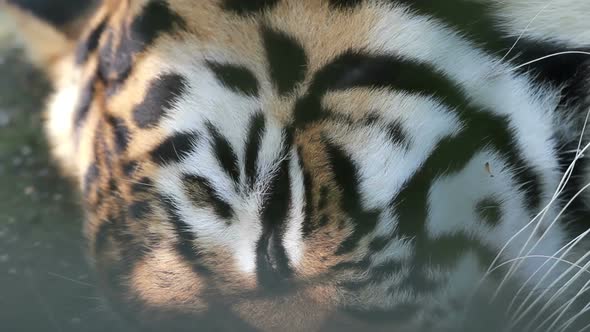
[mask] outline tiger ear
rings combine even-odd
[[[0,0],[0,12],[5,14],[8,20],[9,26],[22,41],[29,57],[33,63],[45,71],[50,70],[61,59],[72,51],[77,40],[94,8],[98,5],[99,0]]]

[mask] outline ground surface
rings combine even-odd
[[[2,26],[2,15],[0,12],[0,331],[48,331],[120,331],[121,329],[107,313],[98,296],[84,254],[84,244],[81,233],[81,214],[77,197],[73,194],[74,185],[61,178],[47,155],[47,147],[43,137],[41,121],[43,101],[48,92],[48,86],[40,73],[34,70],[26,62],[13,37]]]

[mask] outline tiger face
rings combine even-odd
[[[494,53],[492,44],[479,45],[481,35],[466,35],[458,28],[427,11],[428,5],[402,1],[236,0],[106,0],[85,11],[65,35],[63,29],[35,20],[33,32],[50,31],[54,45],[43,42],[41,62],[54,82],[55,92],[48,102],[47,131],[55,156],[67,174],[77,179],[86,215],[85,231],[90,256],[106,296],[121,315],[146,330],[333,331],[457,331],[553,328],[573,329],[585,321],[586,266],[585,241],[577,241],[559,219],[565,202],[556,198],[563,173],[558,144],[576,142],[579,118],[570,114],[567,119],[557,113],[567,96],[561,88],[579,83],[545,81],[545,68],[522,68]],[[26,35],[32,17],[20,8],[8,7]],[[573,259],[580,268],[555,262]],[[484,8],[492,8],[491,2],[473,1]]]

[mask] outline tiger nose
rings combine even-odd
[[[291,277],[293,272],[289,265],[289,261],[284,247],[281,242],[281,236],[274,231],[263,235],[257,245],[257,269],[256,271],[259,287],[272,291],[277,291],[288,286]]]

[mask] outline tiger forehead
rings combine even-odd
[[[101,39],[101,58],[110,58],[105,65],[112,68],[98,68],[105,71],[108,78],[121,79],[114,76],[127,74],[132,60],[142,53],[166,54],[171,47],[182,47],[200,53],[209,53],[214,57],[220,52],[232,54],[242,61],[250,61],[253,65],[264,61],[265,43],[264,38],[265,31],[271,30],[279,34],[283,34],[304,49],[306,55],[309,59],[307,64],[313,70],[334,55],[351,48],[363,48],[372,23],[377,17],[379,2],[372,2],[362,6],[358,5],[352,6],[353,1],[320,1],[314,0],[290,1],[237,1],[233,0],[215,1],[210,0],[197,2],[179,0],[167,1],[131,1],[112,2],[101,13],[102,20],[96,19],[86,42],[91,46],[97,42],[91,38],[96,38],[102,30],[106,30]],[[103,27],[107,20],[108,28]],[[167,37],[157,41],[158,37]],[[255,67],[251,70],[263,69]]]
[[[292,119],[293,99],[281,97],[301,94],[309,83],[313,74],[338,55],[347,50],[363,50],[372,24],[378,16],[377,5],[353,6],[352,2],[334,1],[199,1],[197,6],[193,1],[135,1],[107,2],[84,35],[76,51],[77,65],[88,65],[92,74],[84,75],[84,82],[75,115],[77,125],[82,126],[91,112],[91,108],[104,97],[105,105],[98,105],[109,117],[119,152],[134,157],[145,154],[146,150],[155,149],[168,134],[162,130],[162,122],[183,96],[195,88],[193,82],[202,77],[203,70],[213,73],[213,78],[230,90],[246,96],[261,97],[263,111],[283,123]],[[89,123],[83,129],[92,131],[97,128]],[[95,88],[98,82],[103,82],[101,89]],[[97,61],[93,61],[91,54],[96,54]],[[80,168],[85,169],[91,166],[86,164]],[[134,141],[142,141],[140,147]]]

